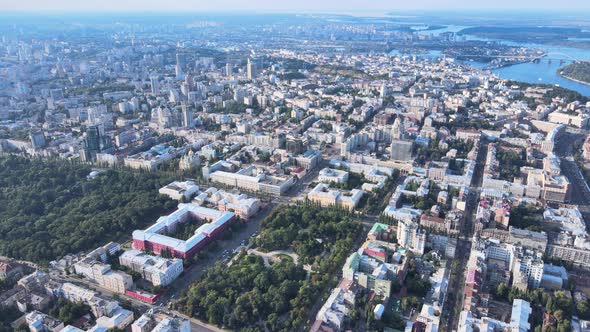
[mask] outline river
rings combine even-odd
[[[474,36],[466,36],[466,39],[472,40],[495,41],[508,45],[529,47],[541,49],[547,51],[547,56],[537,63],[532,63],[528,62],[492,70],[492,72],[505,79],[515,80],[530,83],[534,83],[555,84],[568,89],[574,90],[586,96],[590,96],[590,85],[587,85],[563,78],[557,73],[559,68],[571,63],[575,60],[590,60],[590,49],[582,49],[539,44],[530,44],[516,43],[504,40],[493,40],[481,38]],[[440,33],[449,31],[456,32],[465,27],[461,26],[450,26],[444,29],[427,31],[420,31],[421,34],[429,34],[436,35]],[[483,67],[484,64],[473,62],[466,62],[476,67]]]

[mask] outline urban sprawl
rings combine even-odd
[[[585,171],[590,161],[590,102],[581,95],[566,95],[563,88],[502,80],[485,69],[471,67],[447,51],[436,57],[385,51],[394,42],[460,45],[474,51],[452,32],[435,36],[408,31],[387,33],[372,25],[337,23],[315,26],[315,35],[299,25],[243,27],[244,40],[214,22],[202,21],[178,29],[159,27],[160,33],[127,25],[92,38],[1,34],[0,53],[0,158],[19,158],[91,166],[79,186],[93,185],[113,172],[168,174],[174,179],[153,192],[173,203],[167,212],[143,220],[123,238],[106,238],[101,242],[80,244],[89,249],[34,263],[17,256],[0,259],[0,316],[12,317],[7,326],[15,330],[44,331],[298,331],[590,331],[590,238],[585,227],[590,217],[590,192]],[[533,59],[543,54],[531,49],[500,48],[500,52],[515,52]],[[213,286],[225,278],[235,283],[221,291]],[[380,49],[367,51],[372,42]],[[279,293],[286,301],[272,300]]]

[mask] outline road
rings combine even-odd
[[[206,257],[199,260],[194,264],[186,269],[180,277],[162,293],[156,304],[152,305],[121,294],[116,294],[89,281],[69,276],[52,273],[53,278],[62,282],[68,282],[100,292],[102,297],[109,299],[116,299],[120,298],[128,300],[136,310],[142,313],[155,306],[166,307],[180,298],[183,291],[188,289],[190,285],[202,277],[210,267],[220,261],[227,261],[242,247],[246,247],[250,238],[256,236],[260,229],[261,222],[276,208],[281,205],[293,203],[298,196],[307,189],[309,185],[317,176],[320,170],[327,165],[328,161],[323,161],[322,164],[295,183],[285,196],[275,198],[269,203],[241,228],[232,232],[230,238],[218,240],[205,249]],[[223,330],[196,319],[188,317],[176,311],[172,312],[191,321],[191,330],[198,332],[218,332]]]
[[[466,209],[466,217],[457,246],[455,260],[458,265],[456,275],[452,276],[449,285],[448,294],[456,294],[453,299],[450,295],[449,302],[444,306],[448,309],[443,313],[443,317],[447,319],[446,331],[453,331],[457,326],[460,312],[462,305],[466,267],[471,249],[471,240],[474,234],[474,220],[477,203],[477,199],[483,179],[483,173],[485,157],[487,153],[487,143],[482,140],[473,178],[470,196]],[[577,205],[587,221],[587,226],[590,227],[590,188],[589,188],[572,156],[574,152],[572,148],[576,142],[584,138],[583,132],[569,129],[557,142],[556,147],[556,152],[561,158],[561,166],[562,172],[570,181],[572,185],[572,194],[569,202]]]
[[[157,301],[156,305],[152,305],[128,296],[120,294],[116,294],[109,290],[101,287],[87,280],[59,274],[51,273],[52,278],[62,282],[69,282],[84,287],[96,290],[100,292],[102,297],[109,299],[116,299],[120,298],[128,300],[139,312],[143,313],[155,306],[165,307],[169,304],[180,298],[182,291],[188,289],[192,283],[193,283],[206,273],[207,269],[219,261],[229,259],[233,251],[247,243],[250,238],[256,235],[260,228],[261,221],[265,218],[276,208],[277,204],[269,203],[252,219],[247,222],[244,227],[232,232],[230,238],[217,240],[216,242],[205,249],[207,253],[206,258],[199,260],[194,264],[185,270],[181,276],[165,291]],[[191,330],[199,332],[218,332],[223,330],[194,318],[190,318],[191,324]],[[179,312],[173,311],[176,314],[189,319],[189,317],[185,316]]]
[[[113,300],[123,299],[128,300],[132,307],[141,313],[145,313],[150,309],[156,307],[155,305],[149,304],[128,296],[121,294],[115,293],[85,279],[82,279],[70,276],[51,274],[52,279],[65,283],[68,282],[85,288],[92,289],[100,293],[100,297],[103,298]],[[174,314],[190,320],[191,331],[202,332],[222,332],[223,330],[194,318],[190,318],[179,312],[173,310],[169,310]]]
[[[188,289],[192,283],[193,283],[206,273],[207,269],[220,260],[229,261],[233,254],[237,253],[240,247],[247,247],[249,239],[257,235],[260,229],[260,224],[273,210],[282,205],[287,204],[292,204],[295,200],[299,196],[308,189],[309,184],[318,176],[319,172],[322,168],[327,166],[328,162],[324,160],[318,167],[308,173],[294,184],[284,196],[277,197],[273,198],[266,208],[261,212],[257,213],[255,218],[247,223],[246,227],[233,234],[232,238],[225,241],[221,240],[213,251],[209,250],[206,261],[200,261],[186,270],[182,277],[176,280],[171,288],[159,299],[159,303],[163,305],[179,298],[182,291]],[[191,318],[191,325],[194,325],[193,331],[204,332],[213,331],[211,326]]]
[[[561,161],[561,171],[570,180],[572,192],[570,196],[569,203],[576,204],[583,215],[587,228],[590,228],[590,189],[573,158],[573,148],[577,142],[582,141],[585,137],[584,132],[580,132],[579,130],[569,130],[560,138],[555,146],[555,150]]]
[[[255,237],[260,230],[260,224],[273,210],[282,205],[294,204],[299,197],[305,196],[306,192],[310,190],[309,186],[317,177],[322,168],[329,166],[329,159],[338,155],[330,154],[319,165],[296,182],[283,196],[275,197],[252,219],[247,222],[244,227],[232,232],[230,239],[218,240],[205,249],[206,257],[199,260],[194,264],[186,269],[180,277],[176,280],[163,292],[155,305],[148,304],[128,296],[114,293],[86,280],[63,275],[52,274],[52,277],[61,282],[68,282],[99,291],[102,297],[109,299],[123,298],[129,301],[135,309],[142,313],[154,307],[168,307],[181,297],[183,291],[188,290],[190,285],[202,277],[210,267],[220,261],[228,262],[242,248],[249,249],[248,243],[251,237]],[[174,313],[191,321],[191,330],[199,332],[218,332],[223,330],[194,318],[188,317],[179,312],[170,310]],[[359,220],[365,227],[365,234],[378,219],[378,216],[368,215],[359,216]],[[360,235],[357,240],[359,246],[364,238]],[[310,313],[312,318],[319,307],[315,308]],[[324,303],[318,301],[317,306]]]
[[[277,203],[290,204],[296,201],[298,197],[303,196],[310,190],[309,186],[317,177],[321,169],[329,166],[329,160],[322,160],[322,162],[314,169],[306,174],[300,179],[282,196],[274,198],[272,201]]]
[[[261,221],[265,218],[276,208],[277,204],[270,203],[252,219],[245,224],[244,228],[232,232],[231,238],[224,240],[222,238],[204,250],[207,252],[206,258],[199,260],[194,264],[185,270],[181,277],[174,281],[167,291],[163,293],[158,301],[159,304],[163,305],[180,297],[182,291],[185,290],[205,273],[209,267],[213,266],[216,262],[229,259],[232,253],[240,247],[247,245],[249,239],[256,235],[260,228]]]
[[[453,263],[457,265],[456,274],[450,277],[447,293],[452,295],[448,296],[443,310],[443,321],[447,322],[445,331],[453,331],[457,327],[462,305],[465,279],[465,274],[470,253],[471,253],[472,240],[475,230],[474,223],[479,194],[483,180],[483,173],[486,154],[487,156],[487,141],[481,138],[474,172],[466,204],[465,218],[461,226],[460,234],[457,243],[454,260],[447,262],[449,269]]]

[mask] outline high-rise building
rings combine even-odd
[[[92,161],[96,160],[96,154],[112,148],[112,143],[110,137],[104,135],[104,128],[100,125],[91,125],[86,130],[84,141],[84,159],[87,161]]]
[[[176,78],[180,80],[181,79],[182,79],[184,75],[183,72],[182,68],[181,66],[177,64],[175,67],[175,70]]]
[[[403,119],[398,116],[395,120],[391,132],[392,141],[391,146],[391,159],[398,161],[408,161],[412,159],[413,142],[405,139],[405,129],[403,123]]]
[[[391,149],[391,160],[402,161],[408,161],[412,159],[413,142],[405,140],[392,140]]]
[[[226,62],[225,71],[225,76],[229,77],[230,75],[231,77],[232,71],[232,64],[228,62],[227,64]]]
[[[189,74],[187,73],[185,76],[185,83],[188,88],[188,91],[192,91],[194,87],[194,82],[193,77]]]
[[[391,134],[392,140],[401,140],[405,137],[404,136],[405,129],[403,124],[403,120],[398,116],[395,120],[392,129]]]
[[[387,86],[383,83],[380,88],[380,98],[384,98],[388,96],[389,94],[389,90]]]
[[[86,160],[93,160],[100,149],[100,131],[98,125],[94,125],[88,127],[86,131],[86,135],[84,139],[84,150],[87,157]]]
[[[159,84],[159,80],[157,76],[151,76],[150,78],[151,90],[152,94],[157,95],[160,93]]]
[[[534,289],[539,288],[543,276],[544,268],[544,263],[542,257],[542,253],[532,250],[528,250],[517,248],[518,253],[514,263],[514,281],[521,281],[527,288]]]
[[[176,53],[176,65],[181,67],[182,69],[185,65],[186,67],[186,54],[182,53]]]
[[[192,109],[185,104],[183,102],[182,106],[182,110],[183,126],[188,128],[192,127],[194,122],[193,118],[193,114]]]
[[[412,221],[407,221],[399,220],[398,224],[397,233],[398,242],[401,246],[411,250],[411,251],[423,254],[425,249],[426,239],[426,233],[419,226],[416,222]]]
[[[32,131],[30,135],[31,144],[34,149],[39,149],[44,147],[46,143],[44,133],[41,131]]]
[[[250,58],[248,58],[247,65],[247,79],[251,80],[256,78],[256,65],[252,62]]]

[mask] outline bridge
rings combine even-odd
[[[590,61],[590,59],[580,59],[568,54],[561,52],[548,52],[544,54],[536,56],[531,54],[532,55],[497,55],[475,54],[461,54],[460,57],[471,57],[476,58],[480,57],[500,59],[506,59],[523,60],[521,61],[528,60],[534,60],[542,58],[545,58],[553,60],[565,60],[565,59],[573,61]]]
[[[548,52],[546,55],[547,58],[555,60],[564,60],[561,58],[551,58],[550,55],[559,56],[563,56],[567,58],[568,60],[577,61],[583,61],[571,55],[561,52]]]

